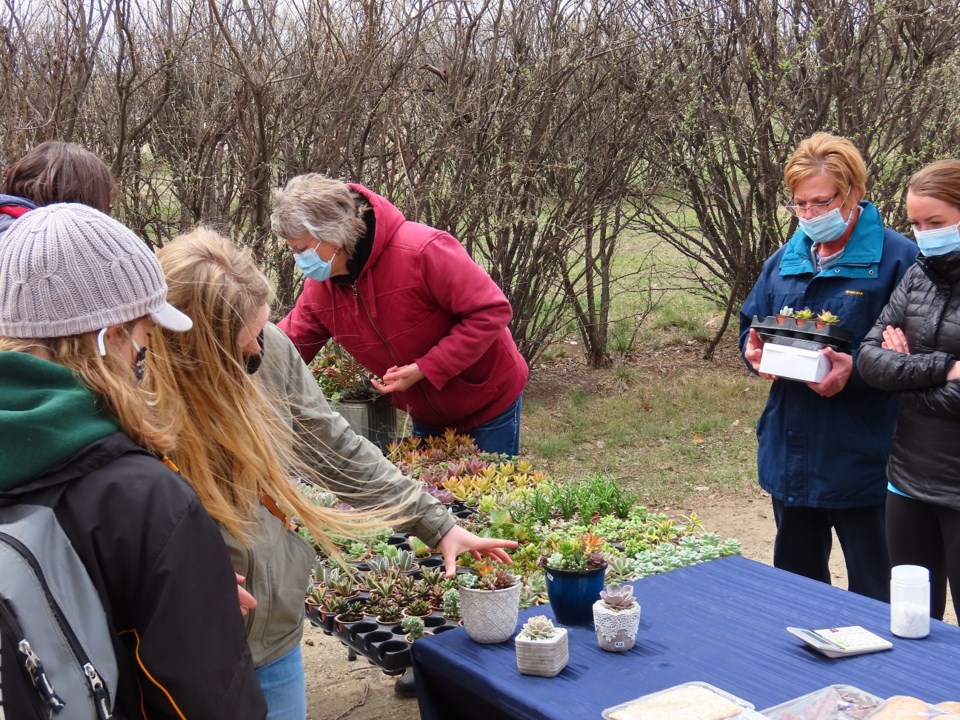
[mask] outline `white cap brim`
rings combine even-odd
[[[191,318],[168,303],[164,303],[164,305],[157,311],[150,313],[151,319],[158,325],[166,329],[176,332],[184,332],[189,330],[194,326]]]

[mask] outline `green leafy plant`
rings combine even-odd
[[[574,538],[556,537],[549,542],[544,557],[544,564],[548,569],[573,571],[582,572],[606,566],[607,561],[601,551],[606,544],[603,538],[589,531]]]
[[[806,308],[795,312],[793,316],[795,319],[802,320],[810,320],[814,318],[814,313],[810,308]]]
[[[386,624],[390,624],[400,622],[403,617],[402,613],[402,609],[398,603],[391,599],[384,599],[381,603],[377,617],[378,621]]]
[[[370,399],[380,394],[370,383],[371,375],[367,369],[336,343],[331,341],[318,354],[309,366],[313,375],[324,394],[331,403],[338,403],[344,401]]]
[[[416,537],[411,535],[408,539],[408,542],[416,558],[421,559],[429,556],[431,552],[431,548]]]

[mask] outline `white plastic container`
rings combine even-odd
[[[900,565],[892,568],[891,579],[891,624],[890,628],[892,633],[902,638],[923,638],[929,634],[930,624],[930,595],[929,572],[926,567],[914,565]]]

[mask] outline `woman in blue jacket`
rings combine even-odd
[[[850,590],[882,600],[889,597],[889,566],[884,535],[885,468],[896,416],[896,401],[891,395],[868,386],[857,373],[853,356],[827,348],[822,351],[832,365],[829,373],[817,384],[764,376],[773,381],[767,403],[757,426],[759,483],[771,494],[777,531],[774,550],[774,566],[830,583],[829,559],[834,529],[844,552]],[[766,263],[740,312],[740,344],[747,365],[758,374],[764,343],[750,326],[753,316],[775,315],[782,307],[831,311],[853,335],[852,348],[857,348],[916,256],[916,245],[883,225],[876,207],[864,200],[867,170],[859,152],[848,139],[819,132],[800,144],[784,168],[784,180],[792,199],[786,206],[798,219],[799,229]]]

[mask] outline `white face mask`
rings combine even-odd
[[[914,234],[921,253],[927,257],[941,255],[960,250],[960,231],[957,224],[928,230],[915,230]]]
[[[844,220],[838,207],[818,217],[810,219],[798,218],[799,229],[816,244],[828,243],[838,239],[843,235],[849,224],[849,220]]]

